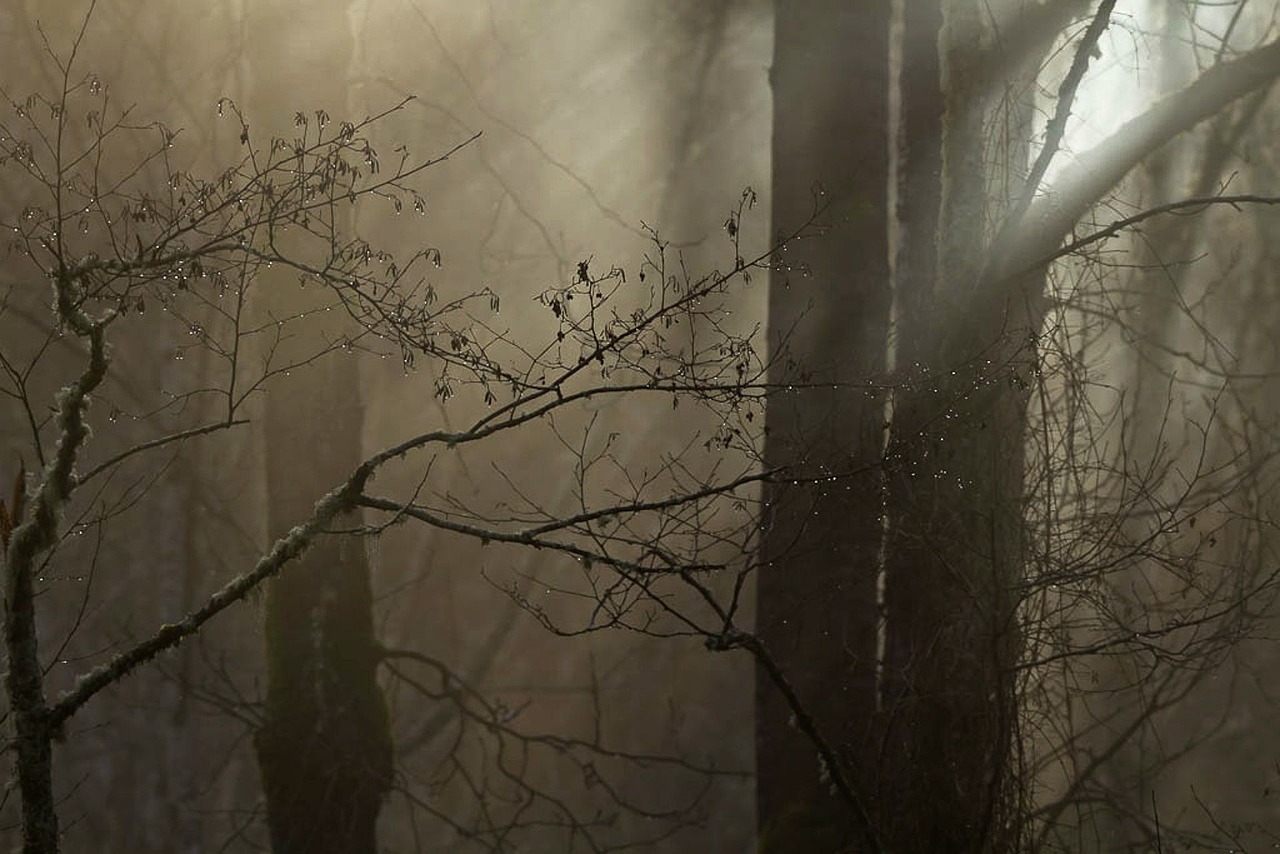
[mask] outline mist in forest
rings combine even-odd
[[[0,844],[22,851],[236,852],[1094,852],[1259,850],[1280,840],[1274,708],[1277,616],[1274,293],[1278,245],[1276,4],[1246,0],[872,0],[672,0],[162,4],[23,0],[0,10],[0,533],[4,541],[7,746]]]

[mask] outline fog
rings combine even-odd
[[[765,0],[539,0],[174,4],[23,0],[0,10],[0,218],[7,236],[0,262],[0,529],[5,535],[10,788],[0,810],[0,843],[27,851],[596,851],[713,852],[1255,850],[1277,839],[1275,706],[1275,165],[1275,10],[1267,3],[935,1],[778,6]]]

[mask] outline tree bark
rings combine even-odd
[[[48,725],[46,700],[43,688],[43,668],[40,662],[32,580],[32,572],[40,550],[32,547],[36,538],[32,530],[31,544],[17,537],[6,562],[5,635],[8,666],[5,681],[13,724],[16,753],[16,773],[21,800],[22,854],[55,854],[59,849],[59,830],[52,783],[52,733]]]
[[[40,558],[58,543],[61,515],[75,488],[75,465],[90,434],[86,416],[91,396],[106,375],[108,363],[105,327],[80,310],[72,277],[65,270],[60,270],[55,280],[57,318],[88,344],[88,361],[82,373],[57,394],[55,422],[59,438],[56,453],[46,466],[27,521],[23,522],[22,482],[15,486],[11,522],[19,524],[5,532],[5,573],[4,630],[7,661],[5,684],[15,737],[16,773],[21,801],[23,854],[57,854],[60,836],[52,779],[52,741],[59,728],[52,719],[44,691],[44,668],[40,659],[33,576]]]
[[[1010,757],[1017,707],[1010,676],[1019,650],[1015,594],[1023,574],[1023,441],[1030,392],[1036,381],[1036,344],[1044,312],[1044,273],[1034,260],[1049,255],[1080,216],[1143,158],[1169,139],[1266,82],[1280,70],[1272,47],[1213,70],[1127,125],[1065,175],[1060,189],[1037,202],[1009,240],[993,248],[994,264],[983,260],[981,223],[989,210],[981,176],[983,93],[969,87],[984,74],[966,64],[971,48],[949,56],[943,73],[946,108],[939,231],[940,280],[926,310],[905,314],[904,338],[930,342],[916,361],[923,375],[895,399],[887,468],[886,619],[886,741],[892,769],[886,789],[904,818],[880,829],[892,850],[1004,851],[1016,846],[1019,828]],[[969,24],[969,0],[949,4],[948,29]],[[943,41],[952,45],[973,40],[954,30]],[[904,117],[911,99],[904,93]]]
[[[268,683],[264,723],[255,738],[273,853],[282,854],[376,854],[376,822],[392,777],[392,746],[387,709],[376,677],[380,651],[374,635],[370,569],[362,541],[337,533],[318,538],[310,550],[268,585],[265,612]],[[316,499],[347,478],[361,459],[362,415],[358,364],[354,355],[338,350],[293,370],[289,380],[270,390],[265,399],[268,527],[273,536],[310,517]],[[335,97],[332,77],[316,73],[317,62],[346,78],[355,55],[354,40],[346,21],[320,31],[298,29],[289,3],[255,4],[250,13],[250,125],[260,144],[271,134],[297,135],[291,118],[299,111],[310,117],[321,107],[338,117],[350,111],[350,83]],[[323,288],[301,289],[291,275],[266,273],[255,285],[266,307],[277,316],[294,318],[333,299]],[[321,309],[305,321],[290,321],[291,336],[280,342],[273,356],[282,362],[304,360],[342,333]],[[349,213],[338,220],[341,241],[351,237],[355,221]],[[358,525],[359,519],[347,514],[334,520],[339,524]]]
[[[775,233],[794,232],[817,215],[814,225],[782,252],[770,286],[769,341],[775,361],[771,381],[792,387],[772,393],[768,405],[765,466],[790,466],[789,479],[768,484],[764,493],[770,519],[762,535],[763,567],[758,582],[758,631],[812,718],[850,770],[868,768],[876,691],[877,579],[881,541],[881,487],[877,470],[883,442],[884,396],[866,385],[884,374],[890,305],[888,234],[889,77],[888,62],[890,3],[886,0],[853,4],[825,0],[777,4],[774,63],[773,226]],[[758,818],[763,852],[803,850],[817,854],[847,850],[857,836],[849,815],[830,792],[814,746],[790,724],[793,714],[765,673],[759,673],[757,695]]]

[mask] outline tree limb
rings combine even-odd
[[[1037,268],[1048,263],[1074,224],[1144,158],[1163,143],[1219,112],[1228,104],[1273,81],[1280,73],[1280,39],[1234,60],[1214,66],[1185,88],[1160,100],[1146,112],[1125,124],[1104,142],[1082,155],[1061,177],[1052,190],[1034,202],[1020,225],[996,249],[1000,261],[993,280],[1007,282],[1019,271]]]
[[[208,620],[246,596],[264,580],[278,573],[290,561],[301,555],[338,515],[351,507],[353,498],[362,488],[370,470],[363,465],[348,481],[332,491],[318,502],[310,519],[294,528],[275,542],[269,552],[260,559],[253,569],[236,577],[208,599],[203,605],[178,622],[162,625],[153,636],[77,678],[74,688],[48,708],[48,725],[55,731],[95,694],[122,678],[163,651],[175,646],[185,638],[196,633]]]
[[[1097,44],[1110,23],[1116,0],[1103,0],[1075,51],[1071,66],[1060,86],[1054,113],[1046,128],[1045,141],[1026,180],[1023,193],[1011,217],[1011,222],[1016,223],[1029,207],[1054,157],[1059,151],[1079,86],[1088,68],[1090,58],[1097,50]]]

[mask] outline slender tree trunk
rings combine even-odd
[[[22,803],[22,854],[55,854],[59,849],[59,832],[52,782],[52,734],[46,721],[47,709],[43,686],[43,668],[40,662],[34,605],[34,591],[31,578],[36,552],[32,551],[28,554],[15,545],[6,564],[5,633],[7,656],[6,688],[13,725],[16,754],[17,781]]]
[[[73,282],[64,272],[54,280],[58,318],[88,344],[88,361],[80,375],[58,394],[54,422],[58,430],[56,452],[46,465],[29,514],[25,513],[22,480],[17,481],[4,530],[4,630],[7,659],[5,685],[14,734],[17,782],[20,796],[23,854],[58,854],[60,835],[52,778],[52,742],[56,732],[50,718],[44,687],[44,667],[40,659],[33,576],[41,557],[58,543],[61,515],[75,488],[74,468],[89,434],[86,416],[91,396],[105,378],[108,364],[105,328],[92,322],[73,301]]]
[[[391,782],[392,748],[387,711],[377,679],[378,647],[374,637],[370,569],[362,541],[335,533],[317,542],[302,559],[286,568],[268,587],[265,618],[268,676],[265,722],[255,738],[273,851],[277,854],[376,854],[376,820]],[[361,458],[362,415],[358,364],[354,356],[338,350],[292,372],[290,380],[272,389],[265,400],[268,527],[276,535],[308,516],[317,498],[350,474]],[[271,127],[279,134],[296,133],[291,120],[297,110],[314,119],[314,111],[324,107],[337,117],[351,107],[344,92],[334,103],[333,77],[318,72],[318,63],[345,78],[354,54],[352,32],[343,25],[316,32],[298,27],[288,3],[255,5],[247,33],[264,40],[251,48],[251,131],[257,127],[261,143]],[[261,299],[280,316],[294,316],[332,298],[320,288],[302,290],[290,276],[270,277],[257,283]],[[320,320],[299,323],[295,339],[280,342],[275,359],[305,358],[339,333]],[[306,32],[306,40],[285,44],[288,35]],[[339,228],[350,235],[352,221]]]
[[[789,234],[817,215],[811,237],[790,243],[779,260],[794,265],[774,271],[769,306],[769,340],[776,360],[771,381],[795,386],[771,395],[767,414],[766,466],[791,465],[796,476],[819,483],[769,483],[765,495],[770,517],[761,542],[765,564],[758,581],[758,631],[814,720],[851,769],[869,769],[871,727],[876,705],[877,583],[882,531],[878,467],[883,441],[884,395],[855,387],[884,374],[890,305],[888,254],[889,0],[849,3],[825,0],[777,4],[774,63],[773,228]],[[846,851],[853,839],[849,815],[831,793],[813,745],[788,722],[794,717],[764,673],[759,674],[757,696],[757,767],[762,851]]]

